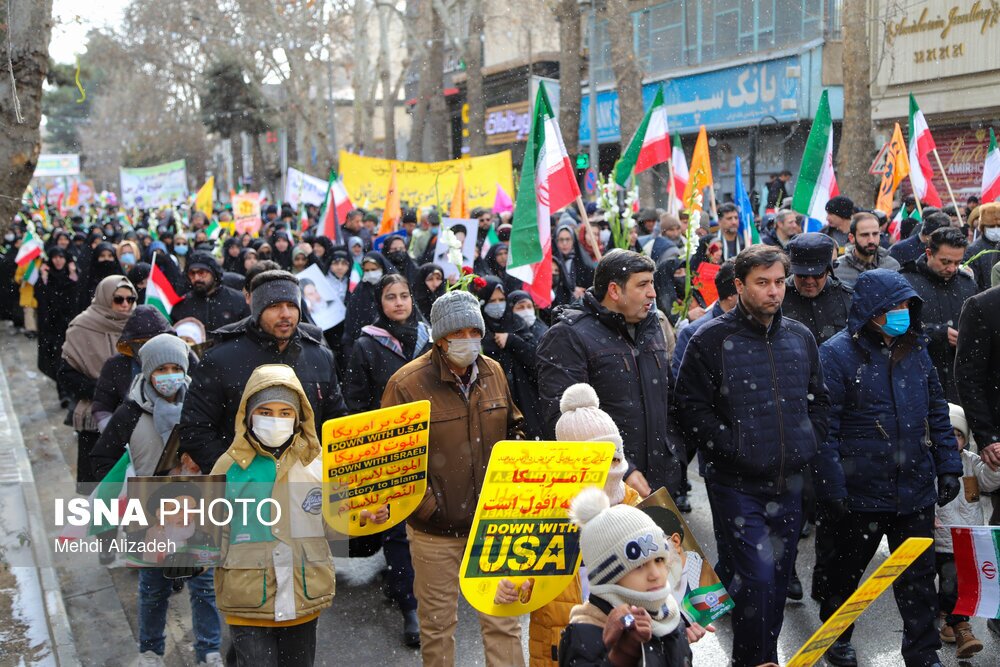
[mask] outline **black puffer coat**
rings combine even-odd
[[[314,410],[317,432],[321,432],[323,422],[347,414],[331,352],[319,338],[313,336],[300,326],[285,349],[280,351],[276,340],[246,319],[241,326],[228,327],[226,332],[215,331],[216,343],[204,355],[198,367],[191,373],[192,382],[185,400],[179,429],[181,448],[207,473],[232,442],[235,431],[235,419],[240,406],[243,390],[255,368],[264,364],[284,364],[293,367]]]
[[[199,295],[192,290],[185,295],[184,299],[175,305],[171,312],[171,317],[174,322],[191,316],[202,323],[207,331],[212,331],[226,325],[237,321],[249,315],[250,311],[243,294],[222,284],[223,269],[210,254],[201,252],[194,252],[189,259],[189,265],[195,262],[208,265],[211,269],[215,283],[213,291],[206,295]]]
[[[358,339],[363,327],[373,323],[378,316],[376,301],[377,286],[362,280],[350,294],[346,301],[346,311],[342,341],[345,358],[349,358],[354,344]],[[364,255],[363,261],[376,261],[382,269],[384,275],[397,272],[379,251],[371,251]]]
[[[782,314],[784,318],[797,321],[805,325],[811,332],[819,345],[846,328],[850,309],[853,290],[839,281],[830,273],[823,289],[815,298],[807,298],[797,291],[791,276],[786,280],[786,291],[782,307]]]
[[[641,471],[653,489],[664,486],[674,494],[680,493],[681,470],[686,463],[683,451],[674,451],[667,436],[673,429],[668,411],[671,381],[666,343],[655,312],[651,312],[636,326],[634,340],[622,316],[603,307],[589,289],[580,303],[557,312],[554,323],[539,343],[536,356],[539,392],[547,437],[554,437],[554,426],[560,415],[560,400],[565,390],[572,384],[584,382],[592,385],[600,398],[601,408],[611,416],[620,430],[626,456],[631,466]]]

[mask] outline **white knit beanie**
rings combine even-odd
[[[960,405],[949,403],[949,415],[952,426],[960,431],[965,435],[967,447],[970,451],[975,451],[976,447],[971,432],[964,410]]]
[[[571,503],[569,514],[572,521],[579,526],[579,537],[582,560],[586,567],[591,592],[616,606],[623,603],[642,607],[649,611],[659,631],[670,632],[677,625],[679,614],[677,604],[670,592],[676,583],[670,579],[672,560],[678,557],[667,543],[662,529],[644,511],[625,504],[611,506],[607,495],[595,486],[582,491]],[[659,558],[666,558],[668,577],[664,588],[656,591],[637,591],[616,585],[624,576],[648,562]]]
[[[618,428],[613,419],[605,412],[599,408],[600,402],[598,395],[591,385],[584,383],[570,385],[564,392],[560,402],[561,415],[555,426],[556,439],[560,441],[577,441],[612,442],[615,446],[614,461],[611,466],[605,488],[612,504],[617,504],[623,501],[625,491],[623,477],[628,468],[623,449],[623,442]]]

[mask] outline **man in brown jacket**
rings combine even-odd
[[[500,440],[521,438],[522,414],[514,404],[502,367],[479,352],[485,327],[477,298],[465,291],[455,290],[437,299],[431,310],[433,349],[404,366],[390,378],[382,398],[382,408],[428,398],[431,403],[431,420],[428,456],[428,489],[422,502],[409,518],[407,530],[415,576],[414,593],[418,601],[423,665],[438,667],[449,667],[454,664],[460,567],[492,448]],[[516,617],[497,617],[479,613],[487,667],[524,666],[520,622]]]

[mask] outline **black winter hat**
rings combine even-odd
[[[828,212],[843,218],[849,219],[856,211],[854,203],[850,198],[842,195],[838,195],[828,200],[825,209]]]

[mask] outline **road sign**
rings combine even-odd
[[[584,186],[587,193],[592,194],[597,190],[597,175],[596,171],[592,166],[586,170],[584,178]]]

